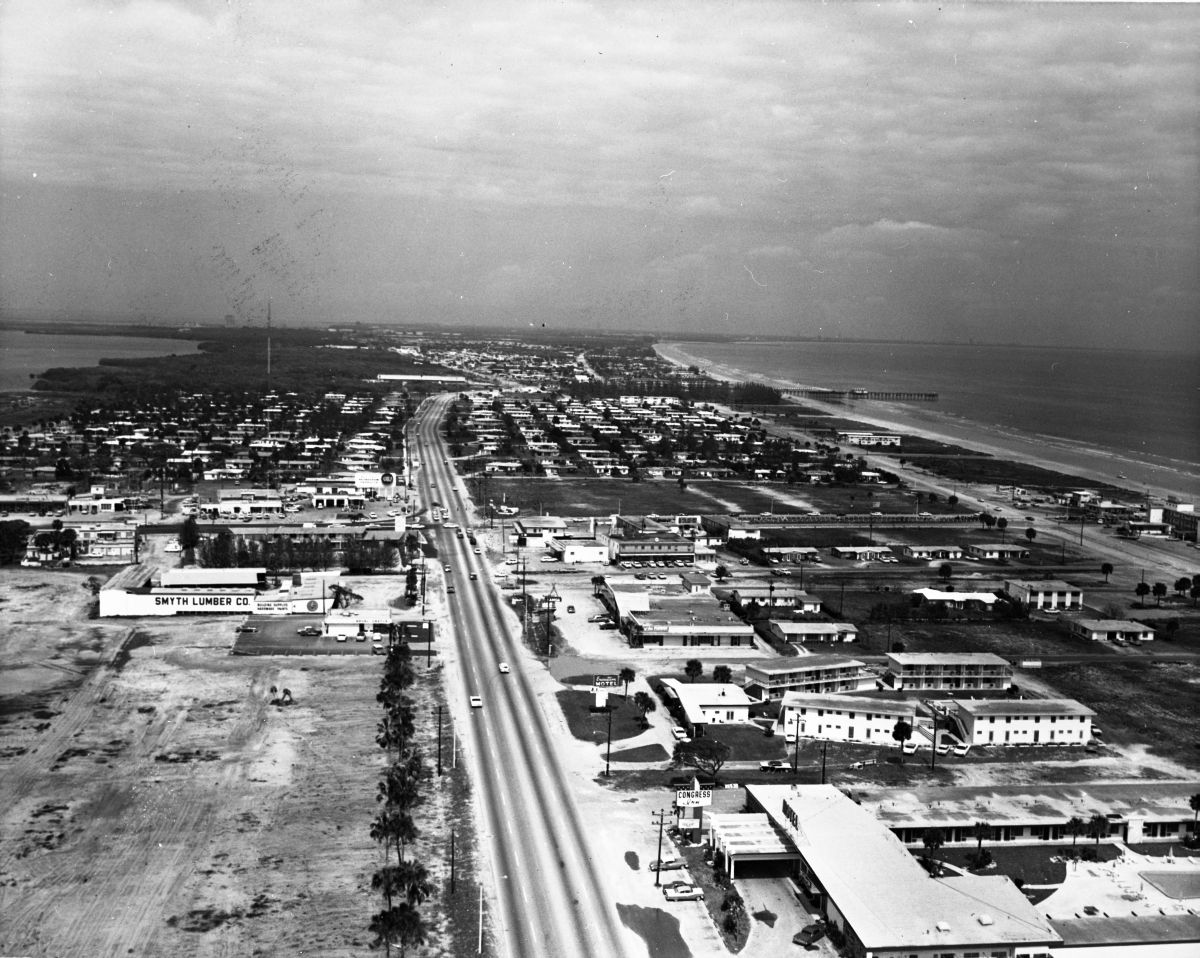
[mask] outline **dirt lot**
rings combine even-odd
[[[374,699],[381,659],[370,656],[271,659],[229,656],[233,618],[141,620],[134,631],[128,624],[88,619],[84,574],[7,571],[0,599],[12,626],[0,638],[5,693],[0,706],[0,953],[40,956],[270,954],[285,940],[290,954],[368,955],[366,924],[377,906],[368,886],[380,853],[367,835],[381,753],[373,738],[379,708]],[[429,785],[428,812],[443,813],[456,778],[449,775]],[[439,881],[443,846],[440,833],[423,841],[425,859]],[[433,712],[432,682],[418,682],[419,716]],[[286,707],[270,705],[272,686],[290,688],[296,704]],[[445,918],[432,901],[423,911],[437,932]],[[453,942],[425,953],[453,954]]]

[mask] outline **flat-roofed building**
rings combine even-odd
[[[1068,699],[977,699],[973,700],[956,700],[946,703],[946,714],[958,724],[960,737],[967,745],[1082,745],[1092,739],[1091,724],[1096,712],[1076,701]]]
[[[758,700],[782,700],[787,693],[798,691],[832,693],[856,691],[874,686],[874,677],[864,671],[864,663],[853,658],[829,654],[814,654],[778,658],[746,664],[745,687],[747,694]]]
[[[911,558],[929,560],[937,560],[960,559],[963,555],[962,547],[955,545],[929,545],[907,544],[902,547],[903,554]]]
[[[919,597],[922,602],[928,604],[939,604],[949,608],[968,610],[973,609],[991,609],[998,600],[996,594],[989,592],[957,592],[927,588],[913,590],[912,594]]]
[[[754,628],[710,602],[688,601],[675,601],[644,610],[627,610],[622,624],[632,647],[656,646],[666,648],[674,647],[681,648],[708,647],[718,648],[755,647]]]
[[[1006,543],[970,543],[965,546],[965,551],[967,556],[978,559],[999,560],[1008,560],[1026,558],[1030,555],[1028,548],[1016,544]]]
[[[1127,643],[1136,644],[1154,640],[1155,632],[1153,628],[1140,622],[1128,620],[1100,619],[1083,618],[1070,620],[1070,631],[1073,636],[1093,641],[1108,641],[1117,644]]]
[[[693,562],[696,554],[695,544],[692,539],[674,533],[634,533],[623,536],[613,536],[609,541],[609,560],[615,563],[626,561],[680,561]]]
[[[587,563],[602,564],[607,560],[608,550],[607,545],[596,539],[579,539],[559,538],[555,537],[551,539],[547,548],[565,564],[583,564]]]
[[[1047,609],[1064,610],[1079,609],[1083,602],[1083,593],[1081,588],[1061,580],[1005,580],[1004,591],[1013,598],[1022,602],[1032,609]]]
[[[741,687],[728,683],[685,683],[672,679],[663,679],[662,684],[677,700],[684,714],[687,730],[691,735],[701,734],[704,726],[712,724],[747,724],[750,720],[750,707],[754,704]]]
[[[829,741],[856,742],[899,747],[900,743],[891,736],[897,722],[902,720],[915,728],[917,706],[915,701],[810,692],[788,692],[782,697],[778,725],[786,734]]]
[[[850,623],[783,620],[772,619],[758,625],[762,634],[769,639],[790,644],[798,648],[817,642],[853,642],[859,637],[857,627]]]
[[[820,902],[824,917],[833,927],[849,958],[931,958],[981,956],[992,958],[1045,955],[1062,941],[1049,922],[1006,876],[931,876],[901,842],[873,813],[830,785],[752,785],[747,787],[747,813],[765,813],[787,845],[799,852],[795,876],[812,898]],[[732,876],[742,858],[721,848]]]
[[[891,653],[886,656],[888,667],[885,679],[893,688],[906,690],[1004,690],[1012,685],[1013,668],[1008,661],[992,653]]]
[[[895,434],[855,431],[840,431],[836,433],[837,441],[857,446],[880,447],[893,446],[898,448],[901,444],[901,435]]]
[[[732,604],[739,604],[743,608],[753,602],[761,606],[769,606],[775,608],[786,608],[808,614],[815,614],[820,611],[822,603],[820,598],[812,595],[797,586],[770,583],[766,585],[742,583],[732,587],[714,587],[711,592],[718,600]]]

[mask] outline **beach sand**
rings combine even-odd
[[[1186,503],[1200,498],[1200,476],[1194,484],[1188,474],[1166,473],[1158,483],[1129,483],[1119,478],[1124,462],[1108,451],[1082,446],[1068,446],[1039,437],[1010,434],[984,433],[977,425],[965,420],[953,419],[935,410],[897,403],[867,400],[833,404],[805,396],[802,405],[830,415],[857,421],[876,429],[917,436],[978,451],[1002,460],[1023,463],[1079,477],[1083,486],[1088,482],[1101,482],[1127,489],[1132,497],[1154,496],[1163,499],[1174,497]],[[797,382],[750,375],[743,370],[691,356],[681,343],[657,343],[653,346],[660,358],[682,368],[695,367],[714,379],[727,382],[755,382],[781,389],[802,389],[811,387]],[[877,449],[871,455],[879,456]]]

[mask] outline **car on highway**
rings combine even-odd
[[[483,702],[481,697],[477,695],[472,695],[469,700],[470,706],[473,708],[483,708]]]
[[[471,572],[469,575],[469,579],[473,581],[477,580],[478,576],[476,572]]]
[[[452,584],[448,584],[445,590],[447,594],[455,594],[456,592],[455,586]]]
[[[788,771],[788,763],[782,760],[768,760],[759,763],[759,770],[764,772],[779,773]]]
[[[443,569],[444,573],[449,573],[453,570],[451,568],[448,564],[443,566]]]
[[[572,604],[567,606],[567,613],[572,614],[576,612],[576,607]]]
[[[498,671],[502,674],[510,674],[510,668],[508,663],[501,661],[498,665]]]
[[[675,858],[671,858],[652,862],[648,866],[650,871],[657,872],[683,869],[685,865],[682,859]]]
[[[235,630],[236,633],[256,633],[260,630],[255,626],[243,624],[236,627]]]
[[[476,556],[481,555],[481,551],[479,548],[475,548],[473,552]]]
[[[606,613],[600,613],[589,616],[587,620],[590,623],[602,623],[610,620],[610,616]]]
[[[683,882],[679,882],[664,886],[663,891],[666,901],[701,901],[704,897],[702,889],[695,885]]]
[[[919,512],[917,517],[924,518],[932,518],[933,514],[929,512]]]
[[[310,625],[297,630],[297,634],[301,636],[319,636],[323,634],[323,630],[319,627]]]

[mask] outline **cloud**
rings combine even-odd
[[[443,308],[442,290],[483,302],[491,295],[552,313],[565,302],[641,302],[629,323],[652,329],[663,273],[676,277],[670,309],[707,323],[752,296],[763,328],[791,324],[804,302],[839,303],[862,324],[878,320],[866,299],[892,270],[887,293],[901,313],[994,311],[993,283],[1020,274],[1029,291],[1053,289],[1057,265],[1067,259],[1104,302],[1115,283],[1149,272],[1153,284],[1195,291],[1196,276],[1180,274],[1200,235],[1197,210],[1200,10],[1188,5],[994,4],[962,6],[696,2],[682,8],[629,2],[374,4],[348,0],[263,0],[255,5],[142,0],[98,6],[78,0],[11,0],[0,9],[0,213],[0,296],[20,302],[42,271],[32,251],[86,264],[95,243],[125,242],[79,221],[30,182],[94,193],[95,208],[151,211],[169,195],[183,204],[154,233],[164,272],[198,262],[193,246],[246,252],[278,232],[259,265],[262,282],[282,280],[379,313],[399,267],[420,278],[431,311]],[[557,269],[538,247],[548,238],[581,268]],[[207,265],[215,289],[227,274]],[[768,286],[750,283],[745,264]]]

